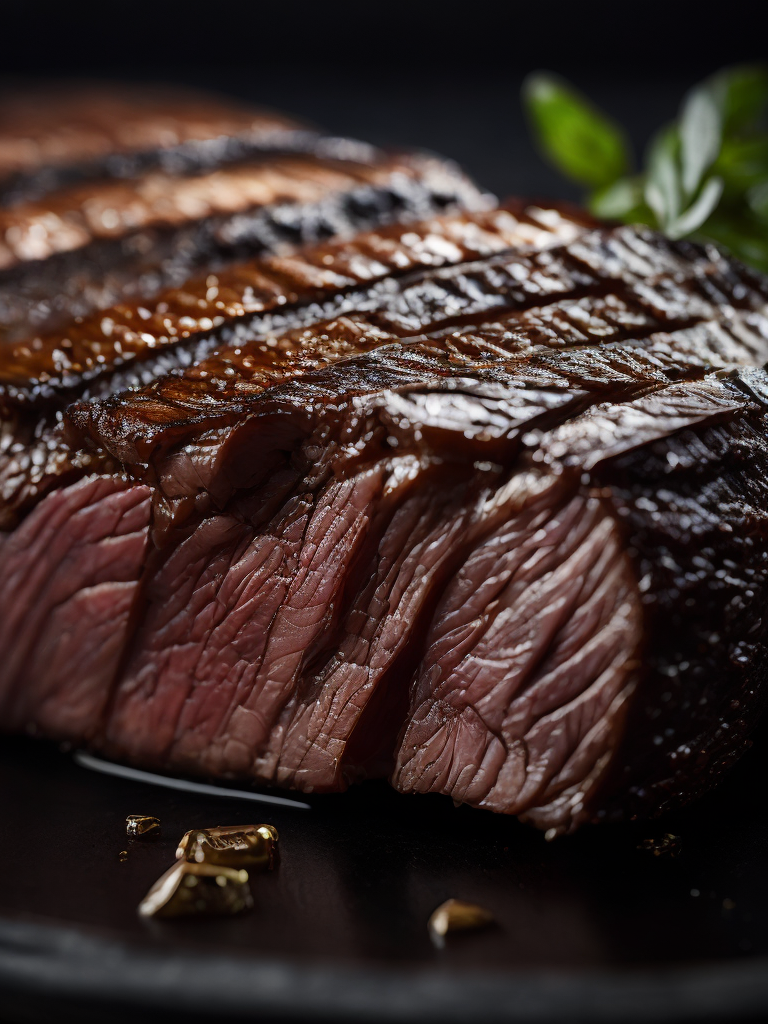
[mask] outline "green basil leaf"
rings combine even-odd
[[[675,125],[669,125],[658,134],[651,143],[647,158],[648,170],[644,193],[645,201],[656,216],[659,226],[664,230],[677,219],[681,208],[682,198],[682,184],[680,179],[679,160],[680,142],[677,130]]]
[[[612,184],[594,192],[589,199],[589,209],[596,216],[608,219],[626,220],[630,222],[644,219],[642,212],[644,205],[644,180],[640,177],[622,178]]]
[[[718,205],[723,191],[723,182],[721,178],[713,177],[706,181],[699,195],[694,202],[667,227],[667,232],[671,238],[681,238],[691,234],[703,225]]]
[[[768,107],[768,65],[762,64],[739,65],[719,71],[709,79],[709,84],[720,105],[724,133],[731,134],[753,127]]]
[[[594,107],[566,81],[550,73],[538,72],[528,76],[523,85],[523,102],[545,155],[563,172],[577,181],[595,188],[607,186],[625,174],[630,164],[627,144],[620,128],[610,119]]]
[[[715,161],[720,150],[722,130],[721,117],[719,106],[709,87],[705,85],[692,90],[684,101],[679,120],[680,156],[682,171],[682,186],[687,197],[693,196],[699,187],[704,175]]]

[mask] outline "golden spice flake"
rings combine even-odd
[[[646,839],[638,845],[638,849],[648,850],[652,852],[654,856],[664,856],[676,857],[681,853],[682,846],[680,837],[667,833],[660,838],[650,839]]]
[[[131,838],[139,839],[152,838],[159,836],[161,829],[160,821],[158,818],[144,815],[128,815],[126,819],[126,834]]]
[[[128,852],[124,850],[119,852],[118,856],[119,862],[123,862],[127,861],[128,857]]]
[[[277,831],[272,825],[222,826],[192,830],[185,834],[178,846],[176,856],[192,863],[201,863],[238,868],[272,869],[276,855],[278,836]]]
[[[429,919],[428,927],[431,935],[438,945],[442,945],[445,937],[448,933],[455,931],[477,929],[489,926],[495,922],[495,918],[491,912],[478,905],[455,899],[449,899],[439,906],[433,913]]]
[[[250,889],[248,872],[214,865],[179,860],[151,888],[137,909],[141,917],[219,916],[238,914],[253,907],[253,901]]]

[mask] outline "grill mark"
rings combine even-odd
[[[270,397],[270,378],[259,375],[268,371],[279,375],[275,385],[280,386],[279,374],[294,376],[289,354],[281,359],[276,349],[269,349],[257,364],[253,376],[243,375],[243,384],[252,388],[236,396],[232,391],[220,391],[214,407],[202,400],[207,392],[206,376],[226,381],[227,362],[212,360],[190,370],[187,379],[190,386],[193,379],[201,386],[201,399],[197,404],[178,402],[173,395],[179,378],[162,379],[145,391],[86,407],[76,406],[69,412],[78,426],[96,441],[106,442],[107,449],[119,453],[109,438],[120,439],[119,457],[133,461],[146,462],[153,444],[162,443],[166,446],[180,443],[181,438],[174,433],[177,429],[187,436],[200,424],[213,425],[252,407],[256,410],[261,399]],[[496,364],[501,368],[528,362],[533,367],[551,365],[558,350],[553,344],[550,357],[545,352],[525,351],[518,353],[497,348],[495,360],[482,347],[482,340],[451,337],[442,329],[434,335],[413,336],[402,341],[387,335],[373,335],[369,342],[364,333],[358,343],[358,351],[339,352],[338,363],[331,352],[325,359],[322,348],[317,357],[318,366],[305,361],[303,377],[308,382],[318,377],[327,366],[348,364],[360,366],[366,352],[384,366],[390,354],[395,365],[416,364],[417,368],[438,370],[436,359],[445,359],[446,355],[460,357],[459,345],[480,350],[473,357],[464,355],[461,363],[468,371]],[[655,326],[663,332],[642,327],[622,332],[618,345],[635,340],[652,345],[655,338],[707,323],[692,318]],[[697,368],[671,368],[670,373],[677,379],[690,379],[709,371],[709,364],[703,363]],[[152,430],[147,417],[151,410],[141,403],[159,401],[167,412]],[[568,350],[588,350],[596,345],[595,338],[564,342]],[[131,458],[123,445],[140,441],[142,451]],[[128,417],[132,411],[139,414],[136,421],[138,433],[132,434]],[[302,337],[299,359],[306,359],[307,339]],[[161,442],[165,432],[170,436],[167,442]],[[318,332],[325,330],[328,325],[320,325]],[[507,324],[519,311],[513,311]]]
[[[61,85],[17,91],[0,101],[0,198],[7,203],[31,193],[37,195],[86,176],[124,178],[167,162],[168,170],[178,173],[234,158],[250,148],[285,146],[310,146],[318,134],[286,116],[242,106],[236,101],[188,90],[159,87],[145,88],[99,83],[89,87]]]
[[[198,176],[184,177],[155,172],[129,182],[105,181],[49,194],[43,202],[23,204],[9,210],[0,208],[0,263],[5,271],[32,261],[46,260],[58,254],[84,249],[90,242],[123,240],[146,229],[175,227],[192,222],[240,213],[250,208],[288,202],[317,201],[322,195],[362,185],[376,185],[382,174],[400,168],[407,174],[410,169],[407,160],[379,160],[370,165],[345,165],[329,160],[297,156],[281,159],[276,157],[227,166]]]
[[[207,297],[209,275],[157,296],[139,315],[140,302],[101,311],[81,325],[71,324],[66,333],[44,337],[37,343],[23,342],[6,351],[0,363],[0,379],[7,401],[28,404],[73,400],[83,381],[86,389],[84,397],[99,397],[135,383],[135,375],[156,376],[164,359],[163,372],[198,360],[218,346],[236,344],[239,336],[259,337],[337,315],[356,306],[377,301],[378,293],[374,289],[383,276],[397,281],[409,272],[396,266],[402,254],[412,264],[422,262],[422,272],[447,259],[440,252],[441,236],[467,257],[479,248],[502,250],[516,228],[505,221],[514,215],[496,212],[467,214],[407,226],[397,225],[348,241],[311,247],[286,261],[268,257],[219,273],[214,291],[230,295],[230,311],[221,312]],[[348,282],[322,287],[310,279],[333,273]],[[127,330],[150,337],[150,344],[123,340]],[[390,243],[390,252],[376,252],[372,243],[380,239]],[[207,329],[198,324],[219,316],[223,322]],[[354,281],[358,251],[366,261]],[[376,262],[382,267],[361,286]],[[421,239],[416,244],[399,242],[402,236]],[[156,345],[166,346],[166,352],[152,357]],[[474,238],[472,228],[483,231],[482,239]],[[147,361],[139,369],[130,359]],[[515,210],[514,222],[525,223]],[[464,237],[455,237],[459,228],[464,228]],[[249,302],[253,308],[236,311]],[[428,244],[437,232],[438,243]],[[119,352],[111,337],[118,338]]]
[[[457,170],[430,157],[395,156],[368,168],[361,165],[356,171],[362,182],[351,175],[351,165],[344,165],[342,177],[349,181],[346,191],[325,183],[324,197],[308,202],[278,202],[272,206],[255,204],[236,212],[211,215],[202,220],[192,217],[181,225],[147,227],[115,239],[98,239],[74,251],[62,252],[0,272],[0,324],[10,341],[26,335],[30,329],[52,330],[76,316],[84,316],[128,296],[151,296],[164,287],[180,285],[192,273],[207,267],[214,272],[231,261],[327,238],[334,234],[347,234],[401,218],[419,219],[454,206],[485,206],[478,192]]]
[[[350,139],[329,137],[308,129],[281,127],[276,120],[271,128],[252,129],[241,134],[205,139],[189,139],[175,146],[149,149],[139,152],[110,153],[100,159],[13,173],[0,180],[0,208],[13,208],[26,203],[38,201],[50,194],[89,182],[134,179],[153,171],[180,176],[190,176],[241,162],[252,161],[262,157],[282,158],[299,155],[314,156],[324,159],[365,162],[374,158],[377,153],[373,146]]]
[[[367,321],[404,339],[417,337],[439,325],[442,331],[463,329],[487,322],[489,315],[501,316],[542,305],[542,299],[580,298],[606,296],[614,292],[629,305],[635,304],[653,312],[652,302],[643,302],[642,288],[655,286],[655,279],[644,282],[614,276],[600,280],[582,273],[583,262],[573,258],[568,246],[528,257],[508,252],[484,261],[458,265],[437,273],[420,272],[399,278],[393,275],[382,283],[395,280],[398,286],[394,292],[377,287],[362,292],[353,290],[344,293],[328,307],[307,307],[307,316],[317,321],[329,312],[336,316],[350,312],[368,313]],[[432,318],[409,327],[397,306],[406,301],[409,288],[436,289],[445,281],[454,286],[457,278],[467,279],[473,274],[487,286],[488,301],[475,300],[476,307],[452,317]],[[497,270],[500,274],[510,267],[519,267],[522,271],[546,265],[554,259],[559,260],[567,275],[569,263],[575,267],[572,286],[564,286],[559,292],[555,286],[548,297],[539,290],[531,294],[522,294],[508,274],[504,284],[489,280]],[[245,323],[225,339],[230,348],[252,342],[253,326]],[[682,315],[671,320],[673,329],[698,322],[702,316]],[[150,392],[145,391],[127,397],[126,408]],[[278,324],[263,324],[264,334],[280,331]],[[690,267],[685,283],[695,282],[698,269]],[[597,236],[595,247],[598,251],[604,243],[603,236]],[[148,385],[153,395],[163,383]],[[469,288],[454,293],[466,297]],[[745,301],[745,308],[753,308],[754,299],[751,305]]]

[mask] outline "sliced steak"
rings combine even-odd
[[[40,367],[55,349],[16,351],[6,376],[6,415],[41,424],[52,407],[63,425],[34,428],[68,459],[68,469],[51,472],[47,497],[9,498],[8,516],[22,517],[0,554],[12,568],[53,534],[65,558],[89,541],[94,565],[51,598],[72,630],[59,657],[30,665],[30,635],[17,628],[5,641],[14,673],[0,689],[3,723],[88,743],[110,756],[157,767],[328,792],[365,777],[387,775],[402,792],[440,792],[476,806],[522,816],[554,835],[601,818],[659,810],[701,792],[740,751],[765,699],[766,628],[758,611],[768,589],[766,445],[768,378],[757,368],[768,352],[767,282],[714,251],[666,240],[644,229],[604,228],[511,207],[507,214],[458,215],[397,238],[392,232],[293,257],[301,287],[266,286],[247,303],[228,294],[221,324],[190,324],[186,337],[163,335],[172,371],[153,380],[160,310],[146,308],[149,340],[126,365],[148,371],[139,387],[122,391],[123,354],[113,347],[100,372],[85,362],[96,331],[75,335],[78,355],[42,380]],[[547,249],[522,226],[536,219],[572,236]],[[107,641],[104,659],[94,656],[87,611],[97,601]],[[105,501],[115,519],[116,558],[101,564]],[[75,693],[69,652],[90,643],[87,668]],[[63,627],[35,626],[40,651],[54,650]],[[274,262],[238,270],[243,282],[274,273]],[[83,510],[77,526],[58,525],[68,506]],[[390,254],[374,267],[375,246]]]

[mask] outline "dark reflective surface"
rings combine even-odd
[[[768,946],[768,797],[760,780],[765,777],[765,757],[754,750],[720,789],[695,807],[659,822],[588,828],[575,836],[547,844],[539,833],[512,820],[455,806],[443,798],[399,796],[378,783],[362,786],[344,795],[311,798],[312,810],[302,811],[170,791],[89,772],[48,744],[5,739],[0,756],[0,791],[3,795],[0,835],[0,925],[21,921],[73,929],[79,935],[123,943],[158,957],[232,954],[254,962],[280,960],[302,969],[393,969],[407,977],[434,970],[456,981],[475,972],[529,974],[557,971],[593,976],[594,972],[681,968],[704,962],[721,972],[724,966],[761,968]],[[136,906],[154,880],[172,863],[178,838],[189,828],[256,821],[272,822],[280,830],[282,857],[276,872],[252,878],[256,909],[243,917],[215,921],[145,922],[136,917]],[[426,921],[437,905],[450,896],[478,903],[495,913],[499,927],[453,938],[442,951],[432,947]],[[155,841],[128,841],[124,818],[133,812],[160,817],[163,836]],[[654,855],[637,844],[667,832],[681,837],[678,857]],[[25,983],[34,1006],[34,970]],[[48,954],[41,943],[40,968]]]

